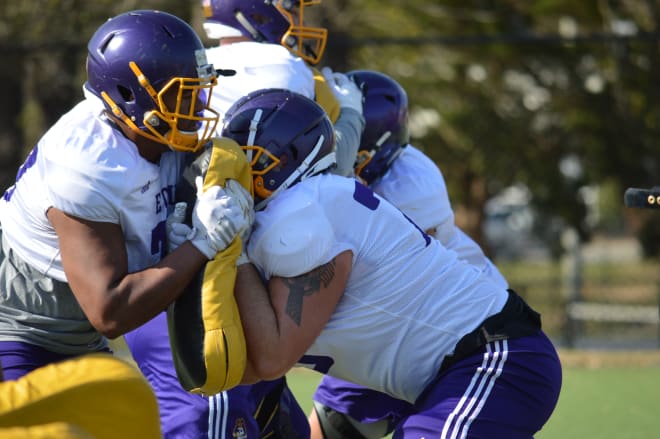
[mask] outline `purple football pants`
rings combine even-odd
[[[519,338],[490,342],[477,353],[460,360],[441,373],[425,390],[413,405],[335,378],[324,377],[314,396],[315,400],[339,412],[345,413],[362,422],[372,422],[387,418],[395,427],[392,439],[431,437],[440,438],[529,439],[544,426],[556,406],[560,391],[562,379],[561,365],[556,350],[544,333],[540,332],[536,335]]]
[[[6,341],[0,341],[0,363],[2,368],[4,380],[15,380],[36,369],[43,366],[76,357],[75,355],[62,354],[46,350],[38,346],[22,342]]]
[[[171,354],[168,333],[166,314],[163,312],[149,322],[124,336],[126,342],[136,362],[156,393],[160,411],[162,431],[165,439],[183,439],[250,438],[267,437],[275,439],[282,436],[275,433],[274,429],[280,429],[281,424],[302,432],[304,438],[309,436],[309,427],[306,415],[293,399],[284,379],[236,387],[208,398],[187,392],[178,381]],[[287,434],[287,439],[295,436]]]

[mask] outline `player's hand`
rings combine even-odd
[[[172,223],[167,226],[167,233],[168,253],[171,253],[188,239],[192,231],[191,227],[183,223]]]
[[[192,221],[193,227],[188,237],[193,245],[209,259],[213,259],[218,252],[227,248],[240,233],[250,228],[251,224],[243,211],[242,204],[249,203],[245,200],[239,200],[242,194],[229,195],[221,186],[213,186],[203,192],[203,184],[201,176],[196,178],[197,193],[197,201],[193,210]]]
[[[332,90],[339,103],[341,108],[350,108],[358,112],[362,115],[363,113],[363,93],[359,86],[350,78],[346,75],[338,72],[334,72],[328,67],[323,67],[322,73],[326,81]]]

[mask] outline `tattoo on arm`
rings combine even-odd
[[[333,257],[331,261],[303,275],[293,278],[282,279],[284,283],[289,289],[289,294],[286,306],[286,313],[299,327],[301,322],[303,301],[304,296],[308,296],[316,293],[320,290],[321,286],[327,287],[331,282],[335,274],[336,261]]]

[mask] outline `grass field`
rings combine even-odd
[[[557,409],[546,426],[535,438],[540,439],[651,439],[660,437],[660,417],[658,413],[658,398],[660,394],[660,351],[628,352],[588,352],[560,351],[564,370],[564,381]],[[308,414],[311,409],[311,395],[321,376],[313,372],[298,369],[288,375],[288,381],[300,403]]]

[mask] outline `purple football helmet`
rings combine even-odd
[[[213,66],[207,63],[203,44],[193,29],[184,21],[173,15],[161,11],[139,10],[122,14],[110,19],[100,26],[88,43],[87,72],[86,89],[101,99],[114,117],[124,123],[132,130],[154,141],[168,145],[172,149],[184,151],[196,151],[212,137],[219,118],[218,113],[210,108],[211,90],[216,81],[216,74]],[[176,103],[168,106],[165,101],[173,102],[176,95]]]
[[[305,8],[311,6],[319,4],[321,0],[202,0],[202,6],[205,19],[203,26],[209,38],[220,38],[234,36],[245,36],[257,42],[265,42],[282,45],[298,56],[313,64],[318,64],[324,52],[327,40],[327,30],[322,28],[306,26],[304,22]]]
[[[255,91],[240,99],[225,114],[222,136],[235,140],[245,151],[252,168],[255,196],[255,209],[260,210],[279,192],[307,178],[333,168],[336,164],[334,128],[324,110],[311,99],[291,91],[282,89],[263,89]]]
[[[365,70],[358,70],[347,73],[364,91],[363,113],[366,124],[362,136],[355,167],[355,173],[369,185],[388,171],[392,163],[409,143],[408,120],[408,101],[406,92],[394,79],[380,72]]]

